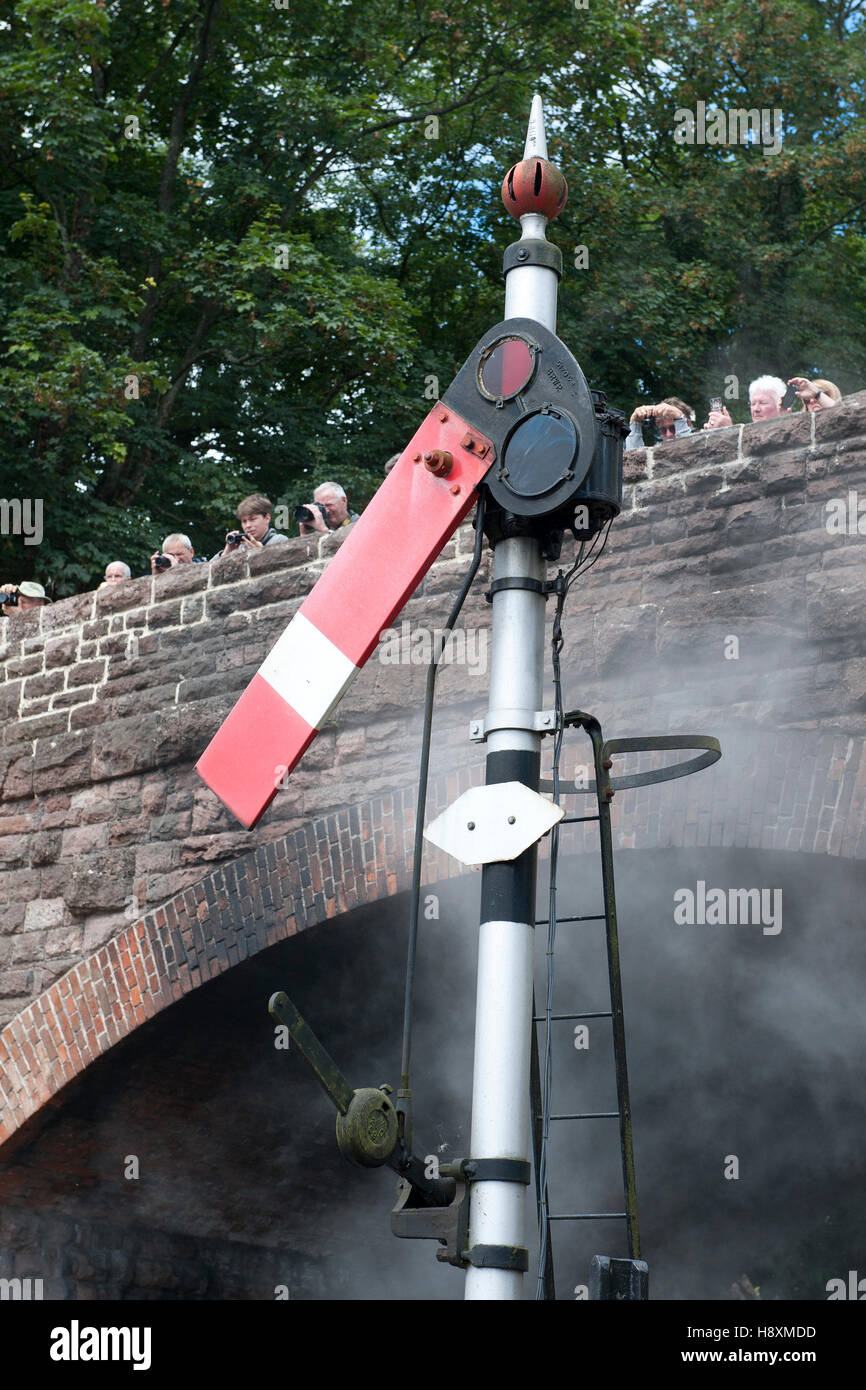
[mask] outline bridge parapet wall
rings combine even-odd
[[[615,806],[620,844],[715,843],[754,843],[866,858],[866,666],[862,617],[866,604],[866,535],[857,531],[856,500],[866,503],[866,392],[829,411],[705,434],[627,455],[624,506],[604,555],[571,597],[564,664],[568,703],[597,712],[608,735],[691,731],[721,734],[726,757],[716,769],[651,804],[643,793],[620,798]],[[357,834],[372,841],[382,797],[402,798],[415,780],[424,669],[406,642],[403,663],[372,659],[255,832],[243,831],[191,771],[194,761],[340,542],[335,536],[315,543],[303,540],[70,599],[2,624],[0,695],[0,1025],[12,1018],[61,977],[146,916],[202,883],[212,870],[352,807],[365,808]],[[486,705],[485,645],[478,641],[475,662],[444,666],[432,761],[440,801],[482,774],[483,749],[466,741],[466,722]],[[400,617],[410,634],[440,627],[472,552],[473,530],[464,526],[450,543]],[[464,613],[467,629],[486,635],[490,616],[480,579]],[[402,832],[381,872],[388,892],[404,881]],[[828,530],[828,504],[852,504],[855,529]],[[572,768],[582,758],[579,745],[568,752]]]

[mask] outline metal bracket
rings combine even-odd
[[[479,1244],[469,1249],[469,1190],[472,1182],[505,1181],[529,1185],[532,1167],[528,1161],[510,1158],[459,1159],[439,1167],[440,1177],[454,1179],[455,1194],[447,1206],[433,1207],[421,1204],[422,1195],[405,1179],[399,1180],[397,1200],[391,1214],[391,1232],[399,1238],[437,1239],[442,1247],[436,1251],[436,1260],[462,1268],[469,1264],[479,1267],[524,1271],[528,1269],[528,1252],[525,1248]]]
[[[613,739],[602,742],[600,726],[594,716],[578,710],[565,713],[563,722],[566,727],[583,727],[589,735],[596,753],[596,767],[600,776],[583,787],[560,780],[559,789],[561,794],[583,794],[596,793],[608,800],[616,791],[659,783],[690,775],[710,766],[721,758],[720,742],[714,736],[696,735],[671,735]],[[674,751],[679,749],[704,750],[695,757],[685,759],[666,767],[611,778],[608,773],[613,755],[631,752],[656,751]],[[553,791],[552,779],[542,779],[539,784],[539,791]]]
[[[505,250],[503,258],[503,276],[507,276],[510,271],[525,265],[540,265],[554,271],[559,279],[562,275],[562,255],[558,247],[542,238],[525,238],[511,244]]]
[[[490,441],[469,429],[460,442],[462,447],[480,459],[485,459],[490,452],[495,458],[495,452]]]
[[[467,1182],[456,1176],[456,1189],[451,1202],[446,1206],[434,1207],[419,1205],[419,1193],[406,1179],[399,1179],[396,1203],[391,1213],[390,1223],[392,1234],[401,1238],[437,1239],[443,1248],[436,1250],[436,1259],[460,1267],[464,1267],[464,1253],[468,1240],[469,1202],[469,1188]]]
[[[553,710],[529,712],[524,709],[499,709],[488,712],[485,716],[470,723],[469,739],[474,742],[484,742],[491,732],[502,729],[519,729],[543,734],[555,732],[556,716]]]

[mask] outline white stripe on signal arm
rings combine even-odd
[[[341,699],[359,668],[298,611],[257,672],[288,705],[292,708],[313,728],[320,729]]]

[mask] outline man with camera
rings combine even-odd
[[[191,563],[202,563],[194,555],[192,543],[188,536],[178,533],[173,533],[165,538],[161,551],[155,552],[150,558],[152,575],[158,575],[177,565]]]
[[[695,414],[686,403],[677,397],[667,398],[657,405],[639,406],[630,416],[630,430],[624,446],[626,451],[645,447],[642,431],[642,424],[652,421],[656,428],[660,442],[665,442],[682,435],[691,433]]]
[[[236,513],[241,529],[230,531],[226,534],[225,545],[212,559],[240,552],[245,549],[254,550],[276,543],[287,541],[289,537],[276,531],[271,525],[272,503],[262,494],[252,494],[244,499],[238,506]]]
[[[348,510],[347,495],[340,485],[333,482],[325,482],[315,489],[313,503],[296,509],[295,518],[299,525],[299,531],[301,535],[320,533],[324,534],[348,526],[359,519],[358,514]]]
[[[37,608],[44,606],[52,601],[47,596],[42,585],[34,581],[24,581],[19,585],[7,584],[0,587],[0,613],[8,617]]]

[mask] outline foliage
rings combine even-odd
[[[550,233],[565,253],[559,329],[592,381],[623,409],[676,392],[701,410],[730,373],[742,383],[734,418],[745,418],[745,385],[758,371],[828,376],[850,391],[864,380],[866,141],[862,114],[864,29],[861,0],[628,0],[542,8],[530,0],[276,0],[160,0],[8,0],[0,31],[0,492],[45,498],[45,539],[39,548],[0,535],[0,572],[18,579],[35,574],[58,595],[93,586],[107,560],[124,557],[137,570],[167,530],[189,531],[201,555],[215,551],[242,494],[255,490],[294,505],[325,477],[341,480],[358,508],[378,485],[384,460],[406,442],[427,409],[432,377],[443,390],[481,332],[502,316],[501,251],[514,234],[498,201],[502,174],[519,155],[532,90],[543,92],[553,154],[570,181],[569,203]],[[673,141],[674,113],[701,100],[721,108],[777,108],[784,113],[784,142],[775,156],[754,145],[683,146]],[[589,267],[574,269],[576,246],[588,247]]]

